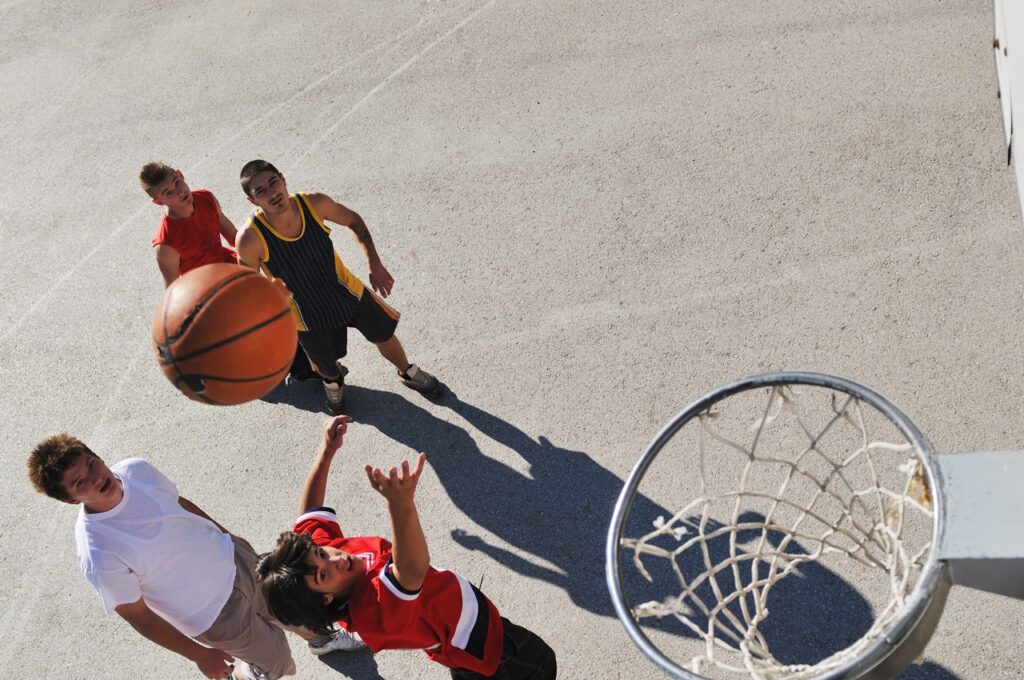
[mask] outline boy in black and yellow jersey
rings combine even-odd
[[[382,300],[390,294],[394,280],[382,263],[363,219],[353,211],[321,193],[288,193],[285,178],[274,166],[261,159],[245,164],[240,174],[241,185],[250,202],[258,208],[238,232],[236,246],[240,263],[261,270],[266,276],[282,279],[290,290],[299,330],[299,342],[324,384],[328,408],[335,413],[341,412],[344,404],[344,378],[347,370],[339,361],[347,352],[347,327],[356,327],[393,364],[405,385],[430,397],[439,396],[443,388],[437,379],[408,361],[404,348],[394,333],[400,314]],[[349,271],[333,247],[325,220],[350,228],[367,256],[371,290]]]

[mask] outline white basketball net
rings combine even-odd
[[[908,537],[906,529],[909,519],[929,527],[933,521],[929,495],[920,466],[908,441],[873,441],[865,423],[865,410],[877,417],[880,412],[849,395],[820,388],[785,385],[770,388],[764,410],[748,427],[749,441],[742,442],[715,427],[727,399],[700,415],[696,447],[699,460],[700,494],[668,519],[656,518],[653,531],[637,539],[622,538],[621,545],[648,582],[653,579],[643,559],[669,559],[678,582],[679,595],[633,607],[634,618],[674,616],[702,641],[702,652],[687,661],[675,661],[697,675],[738,675],[754,678],[810,678],[840,666],[863,653],[882,634],[903,607],[931,547],[930,533],[918,531]],[[759,627],[769,618],[768,600],[772,587],[807,564],[837,557],[860,572],[871,571],[882,595],[874,607],[875,620],[863,637],[848,647],[810,665],[787,665],[777,661]],[[805,393],[818,399],[827,394],[824,417],[819,406],[817,429],[809,429],[801,400]],[[782,440],[800,443],[787,452],[765,443],[770,429],[782,427],[798,434]],[[843,451],[829,450],[838,429],[847,429],[844,441],[857,443]],[[704,567],[699,576],[679,566],[685,558]],[[756,522],[743,521],[740,514],[755,505],[759,508]],[[727,488],[719,490],[723,469],[729,472]],[[713,542],[729,550],[708,548]]]

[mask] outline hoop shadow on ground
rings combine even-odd
[[[814,561],[802,564],[791,574],[775,583],[769,592],[766,607],[771,614],[758,627],[776,659],[783,664],[809,664],[816,663],[853,644],[867,632],[875,618],[869,602],[844,579],[820,563]],[[696,583],[707,570],[706,564],[717,565],[727,563],[732,553],[728,533],[705,542],[707,556],[698,545],[690,549],[676,561],[687,583]],[[740,561],[735,573],[728,568],[718,573],[715,584],[723,599],[749,586],[753,578],[751,560]],[[957,677],[937,664],[925,663],[909,667],[897,677],[904,680],[951,679]],[[645,567],[651,570],[656,584],[676,584],[677,580],[666,560],[644,559]],[[737,555],[751,554],[762,537],[760,529],[736,532]],[[720,600],[708,579],[694,589],[694,595],[708,607],[714,607]],[[700,630],[707,630],[709,620],[701,611],[692,608],[683,612]],[[737,516],[737,524],[759,525],[765,522],[764,514],[748,511]],[[654,594],[647,585],[645,592],[648,599],[661,600],[679,595],[679,588],[669,588]],[[766,531],[766,550],[780,547],[785,534],[777,531]],[[670,632],[683,625],[670,617],[649,626]],[[791,557],[809,553],[795,540],[785,545],[784,552]],[[726,608],[739,623],[746,619],[737,598]],[[733,627],[725,617],[719,615],[720,629],[728,629],[742,637],[746,627]],[[686,522],[690,537],[696,535],[701,518],[693,515]],[[720,522],[709,518],[704,531],[708,535],[723,526]],[[767,559],[758,565],[758,578],[766,578],[768,563]],[[674,549],[671,538],[665,537],[656,544],[668,550]],[[752,598],[748,596],[746,600],[750,616],[755,612]]]
[[[428,452],[428,462],[453,502],[472,520],[498,538],[500,545],[460,529],[452,529],[452,538],[466,548],[483,552],[510,570],[562,587],[575,605],[600,616],[615,616],[604,582],[604,544],[613,508],[624,482],[585,453],[558,447],[541,435],[536,441],[512,424],[459,399],[450,389],[437,403],[453,411],[477,431],[520,455],[529,466],[529,475],[484,455],[467,430],[438,418],[400,394],[347,385],[347,411],[358,423],[369,425],[409,449]],[[820,659],[851,644],[871,625],[871,610],[862,596],[841,578],[821,565],[803,565],[800,576],[788,578],[777,584],[769,604],[774,615],[761,627],[770,641],[776,658],[787,663]],[[659,594],[632,569],[623,569],[627,594],[644,593],[647,600],[678,594],[677,582],[666,560],[654,580],[668,586]],[[300,385],[277,389],[264,399],[313,411],[322,411],[322,390]],[[929,663],[911,667],[898,677],[904,680],[940,680],[956,678],[942,667]],[[668,517],[673,513],[638,494],[632,515],[649,521],[659,516]],[[694,633],[674,619],[664,619],[648,626],[692,639]],[[708,542],[713,562],[728,555],[728,538]],[[696,554],[683,567],[685,574],[704,567]],[[629,525],[628,530],[634,536],[647,529]],[[842,603],[842,613],[837,617],[836,603]]]

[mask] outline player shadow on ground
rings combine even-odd
[[[325,405],[325,396],[321,381],[317,380],[310,380],[306,381],[296,381],[289,384],[281,383],[259,400],[264,402],[275,404],[287,404],[299,409],[307,411],[328,414]]]
[[[354,679],[365,680],[386,680],[379,672],[375,657],[368,649],[351,652],[338,651],[319,657],[319,661],[341,675]]]
[[[512,424],[463,401],[451,390],[437,402],[465,420],[472,428],[520,455],[529,466],[529,475],[483,454],[467,429],[438,418],[403,395],[352,385],[346,387],[349,414],[359,423],[369,425],[413,451],[427,451],[428,462],[453,502],[472,520],[498,538],[500,545],[459,529],[452,529],[452,536],[462,547],[483,552],[499,563],[527,577],[541,579],[564,590],[575,605],[600,616],[615,616],[604,582],[604,546],[611,513],[624,481],[581,452],[557,447],[542,435],[536,441]],[[810,564],[775,586],[768,605],[774,615],[761,625],[777,658],[784,663],[813,662],[849,645],[866,631],[872,620],[869,604],[847,583],[822,565]],[[626,593],[634,603],[679,594],[667,559],[658,564],[650,563],[657,586],[648,585],[627,563],[623,570]],[[322,391],[292,386],[267,396],[267,401],[284,402],[305,410],[322,411]],[[644,518],[647,527],[627,526],[627,535],[639,536],[657,516],[670,517],[672,513],[639,494],[631,516]],[[899,677],[905,680],[925,680],[955,678],[941,667],[930,663],[910,668]],[[695,634],[672,618],[644,625],[688,638]],[[728,539],[709,541],[710,560],[715,563],[728,555]],[[680,565],[688,576],[704,570],[703,557],[691,553]],[[700,615],[693,616],[697,624],[707,623]],[[790,550],[800,552],[800,547],[790,543]],[[706,601],[712,600],[707,589],[703,591]]]

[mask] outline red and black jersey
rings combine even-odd
[[[299,517],[294,526],[294,532],[310,534],[315,544],[331,546],[361,558],[366,566],[365,575],[353,589],[343,617],[338,623],[348,630],[357,632],[374,652],[386,649],[423,649],[431,659],[448,667],[466,669],[488,676],[497,670],[503,647],[503,625],[496,607],[475,587],[458,573],[430,568],[419,591],[408,591],[393,577],[391,569],[391,544],[382,537],[345,537],[331,508],[314,508]]]

